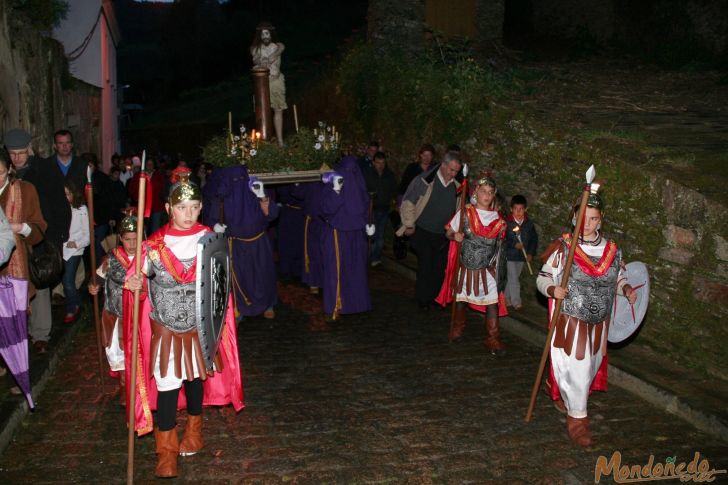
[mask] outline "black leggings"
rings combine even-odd
[[[180,388],[174,390],[159,392],[157,400],[157,425],[160,431],[168,431],[174,429],[176,425],[176,416],[178,397]],[[187,403],[187,411],[189,415],[198,415],[202,414],[203,387],[201,379],[197,378],[191,381],[184,380],[185,391]]]

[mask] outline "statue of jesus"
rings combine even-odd
[[[285,79],[280,69],[281,63],[281,56],[286,46],[278,41],[274,26],[267,22],[262,22],[257,26],[255,36],[250,49],[252,57],[254,68],[269,68],[269,76],[270,100],[274,115],[273,119],[276,136],[279,145],[283,146],[283,110],[287,108],[285,96]]]

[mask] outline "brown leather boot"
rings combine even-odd
[[[504,346],[500,340],[499,325],[498,317],[488,317],[487,314],[485,318],[486,336],[484,343],[486,347],[492,354],[500,357],[506,355],[506,351]]]
[[[453,305],[455,305],[454,316],[453,322],[451,326],[451,330],[449,336],[449,342],[459,342],[462,338],[463,333],[466,325],[467,311],[467,306],[463,305],[459,305],[457,302],[453,302]]]
[[[582,418],[574,418],[570,416],[567,416],[567,428],[570,439],[576,444],[583,447],[589,447],[593,442],[589,428],[589,421],[588,417]]]
[[[195,454],[203,448],[202,425],[202,415],[188,415],[187,422],[181,443],[180,442],[179,451],[180,456],[190,456]]]
[[[158,459],[155,471],[155,476],[163,478],[171,478],[177,476],[177,458],[179,451],[179,445],[177,432],[177,428],[167,431],[160,431],[156,426],[154,430],[156,447],[156,451]]]

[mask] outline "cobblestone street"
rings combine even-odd
[[[413,283],[385,270],[370,273],[374,312],[326,324],[320,316],[320,300],[295,284],[282,285],[276,320],[250,319],[239,326],[240,352],[243,361],[246,409],[237,414],[230,408],[204,410],[205,449],[199,454],[179,459],[179,481],[194,483],[593,483],[596,458],[621,450],[623,464],[644,465],[652,454],[656,463],[675,456],[677,463],[691,461],[699,451],[716,471],[728,468],[728,446],[619,388],[593,395],[589,404],[596,445],[586,451],[573,446],[567,438],[564,418],[541,393],[532,423],[523,422],[541,350],[504,331],[509,356],[498,359],[484,352],[482,320],[471,312],[464,343],[451,345],[446,342],[450,311],[419,311],[413,300]],[[95,336],[88,325],[72,344],[77,353],[66,357],[39,399],[36,411],[26,417],[0,461],[0,483],[124,483],[126,476],[126,426],[116,390],[109,383],[105,394],[98,388]],[[155,461],[153,436],[137,439],[135,480],[140,483],[152,481]],[[715,484],[728,479],[725,474],[716,476]],[[183,427],[185,413],[180,413],[179,424]]]

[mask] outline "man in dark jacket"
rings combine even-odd
[[[374,223],[375,231],[372,241],[370,258],[372,267],[378,266],[381,262],[384,239],[384,233],[390,209],[397,195],[397,181],[393,172],[387,167],[385,153],[378,152],[373,157],[372,166],[365,171],[365,179],[367,190],[372,198],[372,211],[369,223]]]
[[[55,132],[53,145],[55,153],[47,159],[50,165],[55,165],[56,169],[61,172],[65,181],[73,183],[78,189],[82,191],[87,181],[87,170],[88,164],[80,157],[73,156],[73,137],[70,131],[63,129]]]
[[[7,132],[3,139],[4,144],[9,153],[13,164],[16,170],[16,177],[34,185],[38,194],[42,214],[48,225],[44,236],[45,240],[49,241],[61,251],[63,244],[68,238],[71,216],[71,208],[65,196],[63,174],[47,160],[35,157],[31,144],[31,135],[23,129],[14,129]],[[32,313],[29,317],[29,333],[33,343],[34,350],[43,354],[47,348],[52,323],[51,306],[51,290],[47,288],[36,288],[36,296],[31,302]]]

